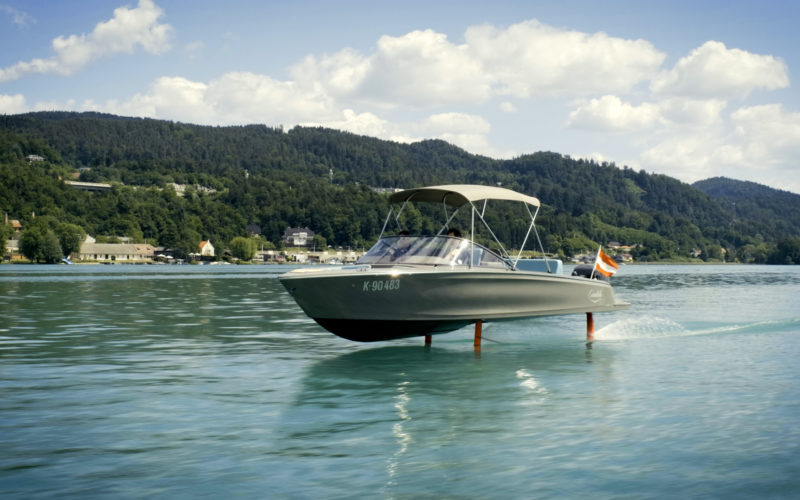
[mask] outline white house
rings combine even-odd
[[[201,241],[199,245],[200,253],[201,256],[205,256],[212,257],[215,255],[215,247],[211,244],[210,240],[206,241]]]
[[[312,242],[315,232],[306,227],[302,228],[287,228],[284,233],[283,237],[284,241],[287,246],[302,247],[308,246]]]

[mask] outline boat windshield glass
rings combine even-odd
[[[468,266],[471,252],[473,256],[473,267],[484,267],[503,268],[508,267],[507,263],[495,253],[476,243],[473,246],[469,240],[457,237],[445,236],[391,236],[380,239],[363,257],[358,260],[358,264],[383,265],[435,265]]]

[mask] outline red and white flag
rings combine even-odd
[[[610,277],[618,270],[619,266],[613,259],[603,252],[601,248],[599,248],[595,263],[594,270],[595,271],[607,277]]]

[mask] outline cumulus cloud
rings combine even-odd
[[[376,51],[372,56],[365,56],[352,49],[345,49],[331,56],[325,56],[319,59],[309,56],[292,70],[292,77],[298,81],[317,81],[334,96],[356,98],[360,101],[385,106],[405,105],[422,106],[485,101],[491,96],[491,77],[484,72],[480,61],[475,58],[467,46],[451,44],[445,35],[430,30],[412,32],[400,37],[383,36],[378,41]]]
[[[784,163],[786,158],[791,158],[792,165],[796,164],[794,159],[800,157],[800,112],[786,112],[780,104],[772,104],[741,108],[733,113],[730,118],[735,126],[735,138],[739,148],[742,161],[755,167],[766,164]]]
[[[429,30],[412,32],[400,37],[383,36],[378,42],[378,52],[372,63],[372,70],[361,87],[368,95],[390,100],[423,105],[463,102],[482,102],[490,98],[490,76],[485,73],[480,61],[475,59],[467,46],[450,44],[445,35]]]
[[[350,132],[360,135],[366,135],[399,142],[412,142],[416,139],[402,132],[400,128],[396,127],[391,123],[370,112],[358,113],[351,109],[344,109],[339,117],[333,118],[327,121],[321,122],[311,121],[302,123],[299,125],[312,126],[322,126]]]
[[[307,56],[298,64],[291,68],[291,75],[295,81],[304,82],[313,82],[324,87],[329,94],[339,97],[354,93],[363,82],[367,75],[372,69],[372,63],[370,59],[363,56],[354,49],[346,48],[332,55],[327,55],[317,58],[312,55]]]
[[[725,108],[726,102],[718,99],[698,100],[682,98],[670,98],[655,102],[647,102],[636,105],[622,101],[618,96],[606,95],[601,97],[582,102],[571,112],[567,121],[567,127],[599,131],[616,132],[638,132],[659,128],[682,127],[708,127],[717,124],[720,120],[721,111]]]
[[[148,93],[138,94],[123,102],[113,101],[108,101],[102,108],[109,112],[127,116],[139,116],[190,122],[201,124],[212,124],[214,119],[212,112],[206,101],[207,85],[200,82],[196,82],[180,77],[163,77],[156,80],[152,85]]]
[[[172,30],[171,25],[159,23],[158,19],[163,15],[163,11],[150,0],[140,0],[137,8],[121,7],[114,10],[114,16],[110,20],[98,23],[90,34],[60,36],[51,41],[55,56],[48,58],[39,58],[28,61],[22,61],[8,67],[0,69],[0,82],[16,80],[32,73],[47,73],[70,75],[81,69],[93,60],[119,53],[132,53],[138,46],[150,53],[158,54],[169,49],[169,37]]]
[[[660,121],[660,113],[657,106],[649,103],[644,103],[637,106],[622,101],[619,97],[612,95],[606,95],[600,98],[593,99],[580,105],[570,113],[567,123],[568,127],[610,131],[633,131],[652,128]]]
[[[718,137],[710,134],[704,134],[688,135],[682,134],[664,139],[654,146],[644,151],[641,155],[642,160],[644,164],[661,171],[668,171],[672,175],[687,180],[693,181],[718,174],[711,162],[711,157],[714,151],[720,146]]]
[[[491,128],[489,122],[479,116],[456,112],[450,112],[432,115],[425,119],[421,124],[421,132],[425,134],[436,135],[446,132],[454,134],[486,134],[490,132]]]
[[[389,107],[398,105],[417,106],[482,103],[498,95],[507,95],[520,98],[554,95],[583,95],[595,93],[624,92],[656,75],[665,56],[647,41],[616,38],[602,33],[589,34],[555,28],[531,20],[504,28],[487,25],[466,29],[464,44],[453,43],[443,34],[429,29],[414,31],[398,37],[383,36],[379,39],[374,53],[368,56],[349,48],[330,55],[320,57],[308,56],[291,70],[295,81],[316,81],[331,95]]]
[[[234,72],[226,74],[210,83],[207,94],[207,101],[214,109],[215,114],[222,123],[290,123],[294,124],[304,121],[316,119],[326,120],[335,115],[336,110],[330,97],[313,86],[303,86],[291,81],[278,81],[267,76],[244,72]]]
[[[652,77],[657,72],[666,55],[655,49],[652,44],[644,40],[628,40],[609,36],[601,32],[590,34],[547,26],[535,20],[529,20],[503,29],[488,25],[469,28],[466,32],[466,41],[471,51],[497,83],[497,93],[523,98],[541,95],[579,95],[628,91],[637,84]]]
[[[25,112],[27,109],[26,100],[22,94],[8,95],[0,94],[0,114],[16,114]]]
[[[795,158],[800,157],[800,113],[785,111],[779,103],[740,108],[729,115],[732,130],[710,129],[706,131],[676,131],[643,152],[641,156],[643,163],[651,167],[690,182],[708,177],[721,175],[741,179],[755,179],[779,187],[800,191]]]
[[[783,61],[770,55],[758,55],[739,49],[728,49],[723,43],[716,41],[708,41],[685,57],[681,58],[672,70],[663,72],[652,81],[651,88],[654,93],[695,97],[742,98],[757,89],[775,90],[789,86],[788,69]]]
[[[664,124],[670,127],[693,128],[705,128],[719,125],[722,120],[722,113],[727,105],[727,101],[720,99],[701,99],[679,98],[669,98],[658,101],[658,108]]]
[[[202,124],[237,125],[257,123],[294,125],[305,121],[316,120],[326,121],[341,116],[329,97],[310,88],[302,87],[291,81],[278,81],[266,76],[245,72],[230,72],[206,83],[194,81],[181,77],[161,77],[154,82],[146,93],[137,94],[124,101],[109,101],[102,105],[92,104],[93,109],[101,108],[108,112],[130,116],[141,116]]]
[[[489,122],[480,116],[454,112],[434,114],[417,121],[392,122],[369,112],[359,113],[346,108],[338,119],[301,123],[310,126],[321,126],[343,130],[362,135],[367,135],[397,142],[409,143],[427,139],[441,139],[471,152],[493,156],[499,155],[489,144],[488,138],[491,128]]]
[[[349,108],[343,111],[340,119],[323,122],[307,122],[300,125],[315,126],[322,126],[346,131],[361,135],[365,135],[402,143],[411,143],[426,139],[441,139],[461,147],[470,151],[482,153],[487,152],[489,147],[486,135],[490,128],[487,122],[479,117],[457,113],[448,113],[440,115],[432,115],[418,121],[402,122],[392,122],[369,112],[357,113]],[[453,120],[458,120],[462,121],[455,129],[449,128]],[[477,124],[477,129],[473,130],[469,126]]]

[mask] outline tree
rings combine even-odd
[[[790,237],[778,241],[776,249],[770,257],[769,262],[773,264],[800,264],[800,237]]]
[[[63,256],[63,252],[59,242],[59,240],[53,230],[47,230],[44,234],[42,242],[41,254],[41,258],[44,263],[52,264],[60,262]]]
[[[80,247],[86,236],[86,234],[80,226],[68,223],[59,223],[54,230],[57,237],[64,255],[68,257],[72,254],[80,251]]]
[[[249,261],[253,258],[257,249],[255,241],[251,238],[247,238],[239,236],[241,237],[236,237],[231,240],[230,245],[231,252],[233,256],[241,260]]]
[[[33,222],[22,234],[19,241],[20,250],[24,256],[32,262],[57,263],[62,257],[62,250],[58,238],[52,230],[48,227],[46,223],[37,223]]]
[[[12,237],[14,233],[12,226],[10,224],[2,223],[0,226],[0,256],[4,255],[6,251],[6,241]]]
[[[319,234],[315,234],[312,240],[312,248],[318,251],[324,251],[327,247],[327,243],[326,238]]]
[[[270,241],[266,240],[262,238],[263,239],[260,239],[258,243],[261,249],[264,250],[274,250],[276,249],[276,245]]]

